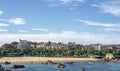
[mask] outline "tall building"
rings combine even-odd
[[[20,41],[18,45],[18,48],[26,48],[30,46],[29,42],[26,40],[21,40],[20,38]]]

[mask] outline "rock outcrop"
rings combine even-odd
[[[115,56],[111,53],[107,53],[105,57],[105,59],[110,59],[110,60],[115,58]]]
[[[49,59],[46,63],[45,61],[45,64],[49,64],[49,65],[53,64],[57,64],[56,63],[50,60]]]
[[[12,63],[7,61],[3,64],[10,64]]]
[[[58,68],[65,68],[67,66],[64,64],[59,63]]]

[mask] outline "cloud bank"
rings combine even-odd
[[[10,42],[9,43],[13,41],[18,41],[20,39],[25,39],[27,40],[40,42],[41,41],[51,41],[58,42],[62,42],[66,43],[72,41],[82,44],[98,43],[107,44],[116,44],[120,43],[119,39],[120,41],[120,36],[116,35],[106,35],[98,34],[84,33],[79,33],[72,31],[63,31],[60,33],[54,33],[40,34],[0,34],[0,39],[1,39],[0,41],[4,41],[2,42],[6,43]]]
[[[87,25],[96,26],[109,27],[120,27],[120,23],[113,23],[115,24],[111,23],[105,23],[97,22],[86,20],[76,19],[78,20],[74,20],[80,22]]]
[[[106,32],[112,31],[116,31],[119,32],[120,30],[120,23],[107,23],[97,22],[86,20],[85,20],[78,19],[74,20],[80,22],[80,24],[84,24],[88,25],[93,26],[103,27],[103,30]]]
[[[106,1],[99,4],[94,4],[91,6],[96,7],[100,8],[103,13],[108,13],[116,16],[120,16],[120,0],[109,0],[111,1]]]

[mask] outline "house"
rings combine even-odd
[[[68,50],[69,49],[67,44],[64,44],[61,48],[61,49]]]
[[[113,50],[117,50],[117,46],[115,45],[109,45],[108,44],[107,49]]]
[[[68,46],[65,44],[61,42],[58,42],[57,44],[57,48],[60,49],[66,49],[64,50],[68,49]]]
[[[36,48],[42,48],[46,47],[46,46],[45,42],[38,42],[40,43],[36,43]]]

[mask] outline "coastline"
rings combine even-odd
[[[90,58],[79,58],[65,57],[2,57],[1,59],[0,57],[0,62],[3,63],[7,61],[8,62],[16,63],[29,62],[45,62],[49,60],[56,62],[63,62],[76,61],[98,61],[102,59]]]

